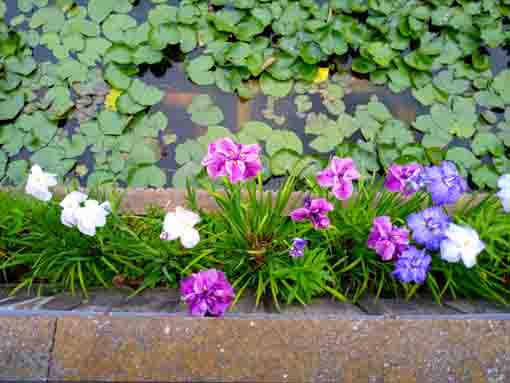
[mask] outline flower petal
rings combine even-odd
[[[198,244],[200,240],[200,236],[198,231],[195,229],[191,229],[184,231],[180,237],[181,243],[184,247],[189,249],[194,247]]]

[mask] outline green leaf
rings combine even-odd
[[[159,50],[152,47],[148,45],[141,45],[134,51],[133,56],[133,61],[137,66],[144,63],[151,64],[156,64],[160,63],[163,59],[163,53]]]
[[[492,88],[501,96],[505,104],[510,104],[510,69],[505,69],[500,72],[494,79],[492,84]]]
[[[9,181],[15,185],[19,185],[23,184],[26,180],[28,176],[28,162],[25,160],[17,160],[9,162],[6,174]]]
[[[119,114],[115,112],[107,110],[103,110],[98,114],[98,119],[99,125],[104,134],[109,135],[121,135],[127,123],[127,119]]]
[[[125,31],[138,25],[135,19],[128,15],[111,14],[102,24],[102,30],[105,37],[109,40],[115,43],[125,43],[126,38]]]
[[[372,57],[375,63],[383,67],[388,67],[391,62],[396,55],[396,52],[391,49],[390,45],[386,43],[380,42],[375,42],[368,44],[368,52]]]
[[[446,154],[445,160],[454,162],[461,167],[466,169],[470,169],[479,165],[481,162],[471,151],[466,148],[462,147],[453,147],[455,148],[450,148]]]
[[[201,165],[194,162],[188,162],[183,166],[178,169],[175,173],[172,178],[172,184],[174,188],[178,188],[183,189],[187,187],[187,181],[190,181],[192,185],[195,179],[198,174],[202,169]]]
[[[372,61],[366,58],[362,57],[357,57],[353,60],[352,65],[352,70],[358,73],[365,74],[369,73],[374,72],[377,68],[376,64]]]
[[[8,120],[12,119],[17,116],[24,106],[25,98],[23,92],[15,92],[10,95],[6,100],[0,100],[0,120]]]
[[[504,155],[504,149],[503,144],[499,138],[493,133],[487,132],[478,132],[475,136],[471,144],[473,151],[477,156],[481,156],[485,155],[489,153],[495,156],[500,156]]]
[[[29,56],[18,57],[16,56],[12,56],[5,59],[5,64],[6,70],[26,76],[33,72],[37,68],[37,64],[33,57]]]
[[[128,89],[131,83],[131,78],[125,73],[124,73],[120,67],[114,64],[109,64],[106,68],[104,75],[104,79],[115,89],[124,90]]]
[[[486,186],[490,188],[496,188],[499,175],[488,165],[484,165],[474,170],[472,170],[471,174],[473,182],[479,187],[482,188]]]
[[[214,105],[212,100],[209,95],[198,95],[192,98],[192,103],[187,107],[187,111],[191,116],[191,120],[195,123],[199,125],[205,126],[216,125],[220,124],[224,118],[222,110],[218,107]]]
[[[293,85],[293,80],[284,81],[280,81],[275,79],[270,75],[264,72],[260,79],[260,86],[264,94],[269,96],[278,97],[284,97],[288,95],[292,89]]]
[[[165,94],[162,91],[155,87],[147,85],[142,81],[138,79],[134,79],[131,85],[128,90],[129,94],[134,101],[142,105],[149,106],[154,105],[160,102]]]
[[[459,94],[463,94],[468,89],[470,85],[469,81],[461,79],[454,79],[453,71],[449,70],[444,70],[439,73],[433,80],[434,85],[440,90],[448,94],[452,94],[454,95]]]
[[[302,45],[299,54],[303,61],[308,64],[316,64],[324,59],[324,56],[318,44],[314,42],[307,42]]]
[[[150,186],[154,187],[159,188],[163,187],[166,183],[166,175],[163,170],[156,166],[146,166],[137,168],[129,175],[128,180],[128,186],[136,188],[150,187]]]
[[[186,71],[188,75],[192,81],[199,85],[212,85],[215,81],[215,75],[211,70],[215,63],[213,57],[208,55],[202,55],[190,61],[186,66]]]
[[[300,156],[293,152],[288,150],[279,150],[275,155],[271,157],[270,162],[270,166],[272,175],[277,176],[281,176],[290,173],[296,169],[296,165],[301,160]]]
[[[295,133],[291,131],[281,130],[273,130],[270,139],[267,140],[266,145],[266,150],[267,154],[271,157],[279,151],[283,149],[291,150],[299,154],[303,154],[303,145],[299,137]]]
[[[119,64],[130,64],[133,60],[133,51],[128,46],[124,45],[120,45],[114,44],[106,50],[105,55],[105,61],[112,61]]]
[[[49,7],[41,8],[34,13],[29,23],[30,28],[34,29],[38,28],[42,26],[44,32],[59,32],[63,26],[65,21],[65,16],[61,9],[51,6]]]
[[[125,92],[118,98],[117,103],[117,107],[119,112],[126,114],[135,114],[147,108],[147,106],[141,105],[135,102],[131,96],[126,92]]]
[[[157,26],[162,24],[171,23],[177,23],[177,7],[165,4],[161,4],[149,10],[148,17],[149,23],[154,26]]]
[[[270,139],[273,132],[273,129],[267,124],[263,122],[257,121],[248,121],[242,125],[240,132],[244,135],[248,136],[252,138],[256,141],[260,140],[262,141],[266,141]]]

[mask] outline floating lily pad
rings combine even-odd
[[[263,93],[269,96],[276,97],[283,97],[287,96],[290,92],[293,86],[293,81],[289,80],[285,81],[281,81],[274,79],[271,75],[263,74],[260,79],[260,85]]]
[[[166,175],[163,170],[156,166],[145,166],[134,169],[128,177],[128,186],[137,188],[148,187],[155,187],[159,188],[164,186],[166,183]]]
[[[132,81],[131,85],[128,90],[129,94],[134,101],[142,105],[149,106],[153,105],[161,101],[164,95],[162,91],[155,87],[147,85],[142,81],[138,79]]]
[[[213,104],[212,98],[208,95],[200,95],[193,97],[192,102],[187,108],[187,111],[190,115],[192,121],[197,124],[205,126],[216,125],[220,124],[223,120],[224,117],[221,109]]]

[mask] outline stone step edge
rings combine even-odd
[[[108,382],[112,381],[135,382],[329,382],[340,381],[357,383],[460,382],[466,381],[485,383],[510,381],[510,317],[481,319],[470,316],[469,320],[460,320],[456,317],[442,316],[431,318],[396,318],[365,316],[357,318],[322,319],[289,317],[283,318],[269,317],[260,319],[249,316],[218,318],[194,318],[179,316],[149,316],[88,313],[60,312],[47,313],[13,311],[0,314],[0,381]]]

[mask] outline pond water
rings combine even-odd
[[[201,55],[203,47],[184,55],[176,45],[165,48],[163,60],[156,64],[140,63],[137,78],[163,92],[162,100],[142,111],[142,115],[151,116],[161,111],[168,120],[166,128],[157,130],[155,134],[138,137],[124,150],[105,143],[102,148],[94,148],[90,140],[75,152],[76,156],[46,157],[56,151],[47,151],[39,157],[49,168],[70,179],[76,178],[84,186],[115,179],[122,185],[139,186],[183,186],[187,176],[194,177],[200,169],[199,162],[211,137],[220,136],[227,129],[240,140],[247,142],[254,138],[253,131],[262,132],[270,129],[272,134],[255,138],[265,145],[270,170],[266,177],[284,175],[299,158],[308,157],[311,170],[321,166],[316,159],[326,159],[334,152],[353,156],[364,173],[378,171],[397,159],[410,158],[426,162],[454,147],[466,148],[472,157],[463,152],[452,151],[450,158],[457,161],[465,173],[479,171],[472,176],[475,184],[481,187],[494,186],[494,177],[507,169],[506,137],[495,134],[498,124],[504,124],[504,106],[476,106],[476,134],[494,134],[480,139],[477,147],[472,148],[474,134],[451,134],[445,142],[437,139],[435,130],[427,131],[414,125],[419,117],[431,115],[430,107],[417,100],[410,88],[398,92],[386,85],[377,85],[366,75],[350,72],[351,58],[360,56],[352,50],[342,57],[337,56],[319,65],[330,69],[328,77],[316,84],[296,83],[285,97],[267,96],[259,89],[251,99],[243,99],[233,93],[226,93],[214,85],[197,85],[190,80],[186,72],[185,63]],[[41,146],[24,145],[18,150],[7,150],[4,182],[11,183],[21,180],[21,163],[46,148],[59,145],[51,141]],[[78,108],[79,94],[71,90],[72,109],[63,117],[59,117],[57,137],[71,139],[84,130],[83,124],[95,120],[105,105],[98,103],[96,113],[91,119],[81,121],[72,111]],[[18,5],[31,1],[6,0],[5,21],[19,31],[29,31],[28,22],[36,9],[24,13],[25,21],[18,19],[21,13]],[[508,51],[503,46],[486,50],[490,59],[490,70],[495,76],[507,68],[509,61]],[[158,4],[143,0],[134,3],[129,13],[141,26],[146,22],[149,13]],[[32,55],[38,63],[49,62],[58,65],[66,58],[55,58],[55,50],[43,45],[34,44]],[[222,115],[211,122],[197,122],[190,110],[199,98],[202,102],[197,108],[206,107],[210,119],[213,108],[219,107]],[[136,154],[147,160],[131,162],[132,153],[145,145],[150,153]],[[451,92],[470,99],[479,89],[468,87],[464,93]],[[483,111],[493,112],[484,120],[478,115]],[[448,79],[446,75],[443,83],[459,81],[457,77]],[[86,8],[89,1],[79,0],[78,4]],[[70,51],[69,56],[73,58],[79,57],[79,53]],[[97,61],[98,68],[105,69],[104,62]],[[464,123],[460,116],[460,124],[475,124],[472,120]],[[35,28],[41,39],[45,32]],[[340,137],[345,129],[351,134]],[[207,94],[211,99],[196,97]],[[165,3],[178,5],[178,0]],[[112,87],[107,86],[105,93],[110,92]],[[437,76],[443,69],[432,72]],[[243,134],[247,126],[250,133]],[[51,37],[46,32],[46,42]],[[452,121],[445,117],[446,124]],[[153,171],[158,167],[162,172]]]

